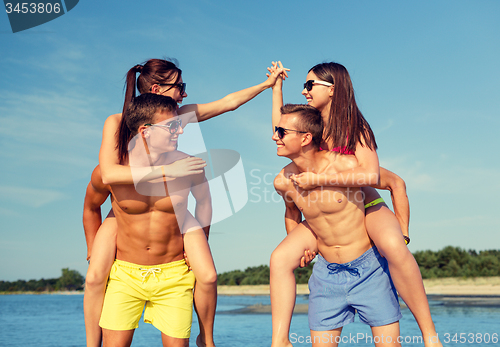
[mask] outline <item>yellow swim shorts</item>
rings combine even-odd
[[[152,324],[165,335],[176,338],[189,338],[191,329],[193,309],[193,291],[195,276],[188,268],[184,260],[175,261],[165,264],[150,266],[141,266],[116,259],[110,271],[109,279],[99,324],[102,328],[110,330],[131,330],[137,328],[145,304],[144,322]]]

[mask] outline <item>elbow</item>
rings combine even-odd
[[[236,110],[240,105],[236,99],[231,95],[227,95],[229,96],[226,96],[226,100],[224,100],[225,107],[225,111],[227,112]]]
[[[111,180],[111,179],[110,175],[105,172],[106,171],[101,170],[101,179],[103,184],[105,185],[109,185],[113,183]]]
[[[406,184],[404,180],[401,177],[397,176],[396,176],[391,183],[391,187],[390,187],[392,192],[400,192],[406,195]]]
[[[377,172],[373,172],[368,175],[368,186],[378,186],[380,183],[380,175],[378,171]]]

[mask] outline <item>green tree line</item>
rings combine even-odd
[[[248,285],[269,284],[270,271],[269,266],[265,265],[254,267],[249,267],[243,271],[239,270],[235,270],[223,273],[218,275],[217,283],[220,285]],[[299,268],[294,271],[297,284],[303,284],[308,283],[309,278],[312,273],[312,269],[313,263],[304,268]]]
[[[464,277],[473,277],[500,276],[500,250],[490,250],[478,252],[474,250],[464,250],[459,247],[448,246],[438,251],[418,251],[413,254],[419,266],[423,278]],[[239,270],[235,270],[223,273],[218,275],[218,285],[244,285],[269,284],[269,267],[265,265],[255,267],[249,267],[243,271]],[[306,284],[312,272],[312,263],[308,267],[295,270],[295,276],[298,284]]]
[[[0,292],[47,292],[73,290],[83,290],[84,278],[77,270],[69,270],[69,268],[63,268],[61,277],[50,279],[31,280],[27,281],[23,280],[19,280],[14,282],[0,281]]]
[[[500,276],[500,250],[489,250],[477,252],[474,250],[466,250],[456,247],[448,246],[439,251],[418,251],[413,254],[419,266],[423,278],[463,277],[477,277]]]

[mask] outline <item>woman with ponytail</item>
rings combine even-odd
[[[116,247],[116,232],[117,226],[111,211],[97,232],[90,232],[87,240],[90,263],[87,274],[84,307],[87,341],[87,346],[100,347],[101,331],[98,324],[108,275],[114,258]],[[217,296],[216,283],[217,277],[206,235],[199,236],[188,232],[184,238],[188,258],[196,278],[194,297],[195,307],[199,319],[200,333],[196,341],[197,346],[214,346],[213,335],[213,327]],[[128,71],[126,79],[126,89],[123,110],[126,110],[130,102],[135,96],[136,87],[140,94],[153,93],[171,97],[179,105],[187,95],[186,86],[182,79],[182,71],[171,61],[159,59],[150,59],[142,65],[137,65]],[[105,123],[99,157],[99,166],[103,184],[133,184],[134,180],[129,166],[123,165],[128,154],[126,145],[118,146],[117,133],[124,135],[129,131],[121,113],[109,116]],[[236,109],[268,88],[273,87],[280,73],[286,74],[286,69],[279,69],[279,72],[271,75],[264,82],[252,87],[232,93],[219,100],[204,104],[192,104],[179,107],[177,111],[183,126],[191,122],[200,122]],[[202,173],[206,164],[202,159],[190,157],[160,167],[152,172],[148,167],[144,173],[149,181],[164,176],[173,178]],[[88,189],[86,199],[91,200]],[[190,254],[188,249],[197,249]],[[136,173],[134,169],[134,176],[137,180]]]
[[[319,64],[309,70],[302,94],[306,97],[307,103],[320,111],[324,122],[324,129],[321,149],[354,156],[359,164],[357,168],[334,175],[319,175],[309,172],[290,177],[295,186],[305,191],[324,186],[363,187],[365,208],[365,223],[368,234],[382,255],[387,259],[392,279],[400,295],[415,317],[422,333],[425,346],[442,346],[439,340],[431,316],[427,299],[418,265],[406,245],[410,240],[408,235],[409,215],[409,205],[404,181],[397,175],[379,166],[375,137],[368,123],[363,116],[356,103],[353,86],[348,71],[343,65],[331,62]],[[270,277],[273,330],[272,347],[291,346],[288,336],[295,298],[295,278],[292,270],[312,260],[317,250],[317,239],[305,220],[291,230],[287,230],[287,236],[271,255]],[[282,81],[280,78],[273,88],[273,108],[272,117],[273,129],[278,125],[281,115],[280,109],[283,104],[282,89]],[[391,212],[374,188],[390,190],[395,214]],[[270,75],[281,72],[282,67],[281,62],[274,63],[269,69]]]

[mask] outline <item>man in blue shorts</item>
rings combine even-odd
[[[352,169],[358,165],[354,156],[342,155],[336,152],[319,150],[323,130],[321,114],[315,108],[305,105],[286,105],[281,109],[282,115],[273,137],[277,145],[277,154],[293,161],[278,174],[274,182],[277,192],[283,197],[286,207],[285,222],[289,231],[301,222],[303,214],[312,230],[316,235],[319,257],[309,281],[310,294],[309,299],[309,320],[312,346],[337,346],[343,326],[353,321],[356,310],[362,322],[371,326],[374,341],[377,346],[387,345],[399,346],[399,319],[402,317],[396,292],[390,277],[386,260],[381,256],[367,234],[365,227],[365,216],[363,195],[359,188],[346,188],[335,186],[318,187],[311,190],[304,190],[294,185],[290,177],[305,172],[328,175]],[[300,244],[300,237],[291,232],[284,242]]]

